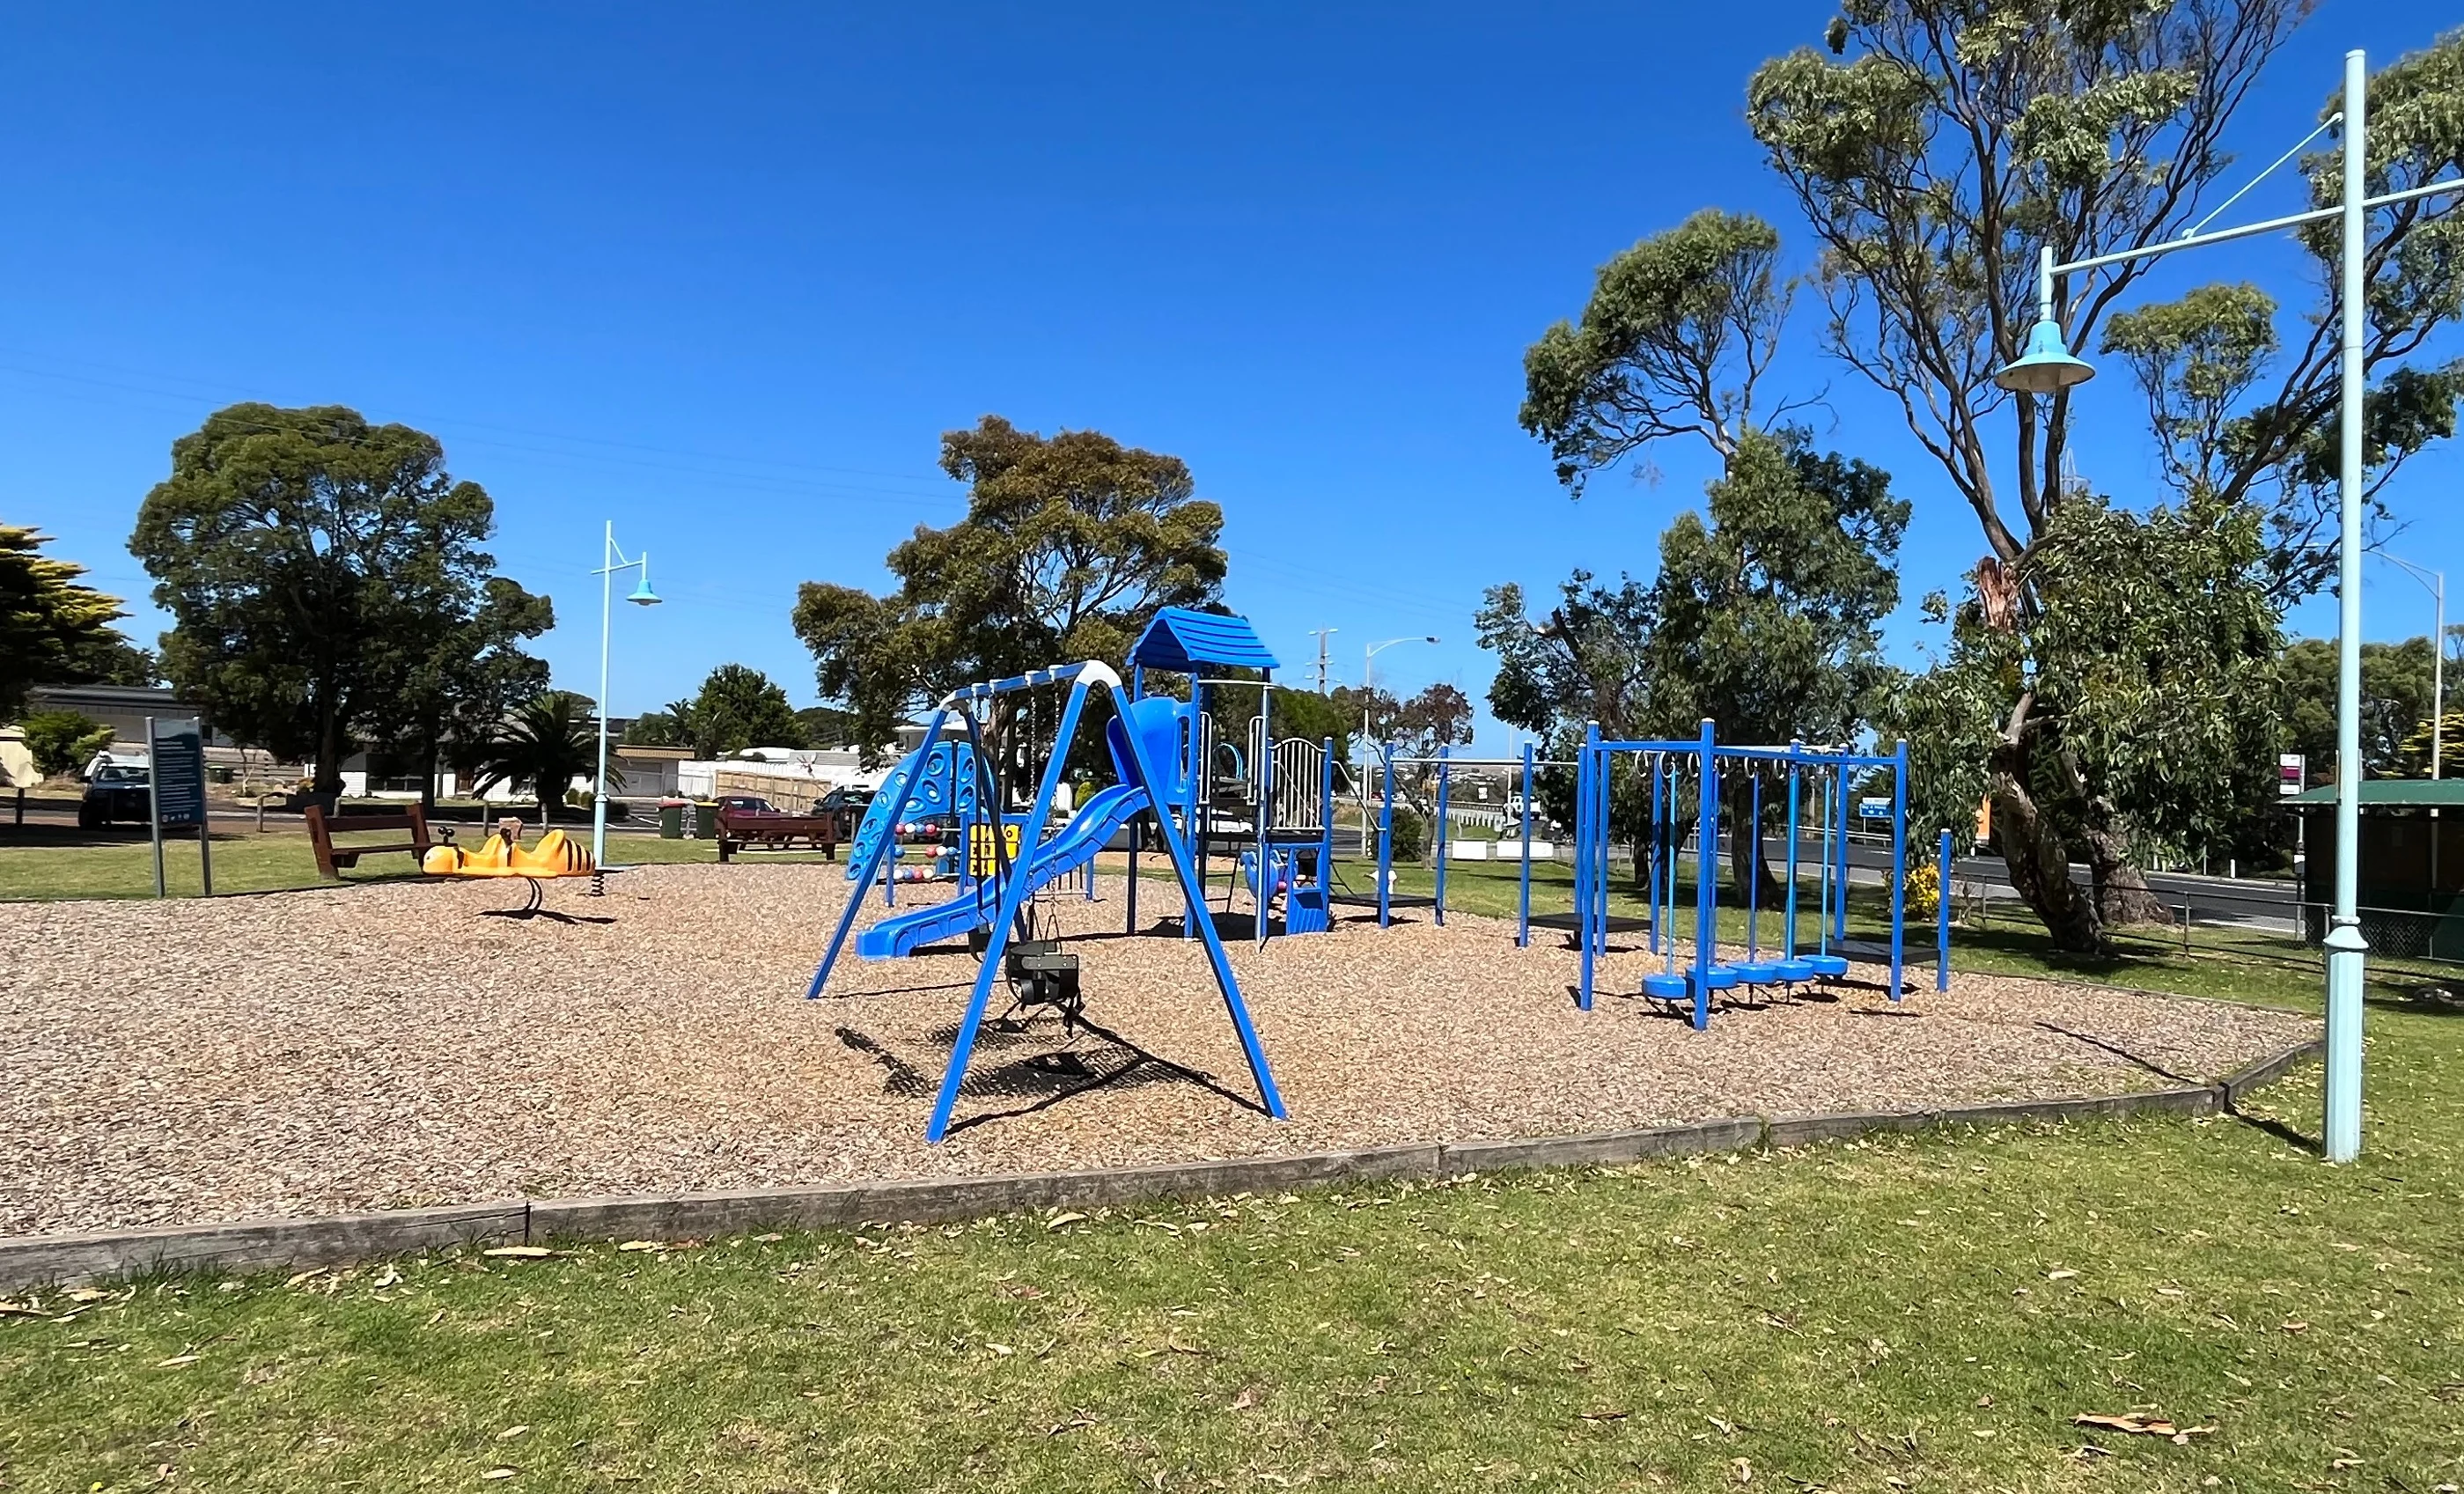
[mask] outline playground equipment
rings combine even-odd
[[[548,829],[533,846],[524,847],[518,842],[517,822],[508,822],[515,827],[493,832],[475,852],[448,842],[429,847],[422,857],[422,871],[428,875],[485,879],[521,877],[528,885],[528,899],[520,910],[491,911],[512,917],[528,918],[543,912],[543,879],[589,875],[599,871],[588,849],[560,829]]]
[[[1435,757],[1398,757],[1388,743],[1379,748],[1381,789],[1374,894],[1339,898],[1335,900],[1378,908],[1379,927],[1388,927],[1397,908],[1429,907],[1438,925],[1444,925],[1451,823],[1451,772],[1457,768],[1517,768],[1520,772],[1519,896],[1516,945],[1527,948],[1533,920],[1530,910],[1536,769],[1575,767],[1573,762],[1538,758],[1534,746],[1526,742],[1518,758],[1458,757],[1442,746]],[[1433,835],[1434,890],[1432,895],[1397,894],[1394,890],[1392,856],[1395,768],[1414,766],[1436,769],[1436,824]]]
[[[894,883],[958,877],[957,846],[965,838],[952,834],[958,825],[974,822],[977,811],[977,765],[974,748],[965,740],[925,744],[905,757],[891,770],[859,823],[850,850],[847,876],[853,881],[870,850],[885,843],[896,847],[884,896],[894,903]],[[897,865],[910,845],[934,846],[922,866]]]
[[[1128,824],[1153,823],[1191,909],[1203,912],[1207,901],[1177,807],[1193,803],[1191,745],[1202,736],[1196,707],[1166,698],[1134,699],[1110,666],[1090,660],[955,691],[937,705],[914,760],[927,766],[956,722],[972,753],[977,812],[999,817],[1002,833],[989,833],[990,875],[965,878],[950,902],[889,918],[867,932],[858,954],[892,957],[937,938],[985,930],[980,965],[926,1131],[928,1141],[945,1136],[996,977],[1006,977],[1023,1000],[1061,1004],[1066,1015],[1075,1014],[1077,961],[1044,940],[1028,945],[1027,902],[1036,890],[1085,867],[1111,834]],[[1069,690],[1048,739],[1031,807],[1021,817],[999,812],[1007,802],[984,744],[985,722],[1007,696],[1065,685]],[[1105,736],[1117,783],[1089,798],[1060,828],[1046,834],[1064,768],[1089,693],[1099,686],[1107,689],[1114,710]],[[1266,1113],[1281,1120],[1287,1113],[1211,917],[1189,919],[1204,948]],[[850,896],[806,995],[818,999],[848,936],[862,897]],[[858,887],[869,887],[893,846],[887,834],[871,838],[855,868]],[[911,775],[892,795],[884,826],[905,823],[923,775]],[[1018,824],[1017,856],[1009,852],[1010,824]]]
[[[1578,760],[1574,923],[1582,965],[1577,1003],[1587,1011],[1593,1004],[1598,957],[1606,952],[1609,922],[1610,802],[1615,762],[1622,756],[1639,757],[1652,780],[1650,832],[1635,853],[1646,857],[1647,930],[1651,951],[1663,956],[1663,968],[1643,978],[1641,995],[1686,1006],[1693,1026],[1707,1026],[1714,991],[1793,992],[1800,983],[1844,978],[1849,959],[1832,946],[1846,943],[1848,803],[1856,774],[1889,771],[1892,867],[1905,866],[1907,758],[1904,741],[1889,757],[1792,743],[1778,747],[1720,744],[1707,719],[1694,741],[1606,740],[1588,729]],[[1723,773],[1747,779],[1749,840],[1738,862],[1747,912],[1746,958],[1733,963],[1719,958],[1716,913]],[[1784,773],[1787,780],[1786,894],[1781,949],[1776,959],[1762,958],[1760,884],[1765,848],[1764,784]],[[1801,811],[1809,781],[1820,805],[1824,847],[1817,883],[1816,951],[1800,956],[1797,950]],[[1682,974],[1676,960],[1678,862],[1690,802],[1695,856],[1690,958]],[[1893,875],[1890,887],[1889,995],[1901,999],[1904,962],[1904,876]]]
[[[1333,740],[1273,736],[1273,701],[1277,662],[1243,617],[1164,607],[1131,650],[1133,699],[1143,699],[1150,669],[1187,676],[1193,727],[1172,807],[1192,846],[1200,888],[1207,886],[1210,859],[1219,849],[1234,853],[1237,871],[1224,895],[1228,912],[1237,888],[1246,887],[1253,904],[1255,938],[1261,945],[1274,933],[1296,934],[1327,932],[1332,866]],[[1243,692],[1256,690],[1260,706],[1241,744],[1221,741],[1206,706],[1210,691]],[[1129,843],[1128,924],[1134,933],[1142,825],[1133,824]],[[1203,896],[1193,901],[1182,932],[1187,937],[1209,906]],[[1227,667],[1258,670],[1256,680],[1208,674]]]

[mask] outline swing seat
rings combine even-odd
[[[1816,973],[1811,957],[1798,956],[1780,960],[1775,965],[1776,978],[1782,983],[1791,985],[1813,980]]]
[[[1717,991],[1732,989],[1740,982],[1740,973],[1736,967],[1725,964],[1714,964],[1705,972],[1696,972],[1703,976],[1704,983],[1708,990]]]
[[[1651,1000],[1675,1002],[1687,1000],[1690,993],[1690,982],[1687,975],[1676,973],[1646,974],[1642,978],[1640,994]]]
[[[1751,960],[1738,963],[1734,968],[1741,983],[1750,986],[1758,986],[1775,983],[1779,979],[1776,961]]]
[[[1802,956],[1815,977],[1826,980],[1844,978],[1848,971],[1849,961],[1845,956],[1825,954]]]

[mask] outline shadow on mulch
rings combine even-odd
[[[1126,1088],[1171,1083],[1192,1084],[1256,1113],[1265,1113],[1258,1100],[1228,1088],[1213,1075],[1155,1055],[1109,1028],[1082,1020],[1078,1027],[1102,1044],[1092,1049],[1053,1045],[1071,1041],[1049,1024],[1007,1026],[991,1020],[979,1025],[973,1059],[958,1092],[965,1098],[1027,1102],[955,1120],[949,1131],[1031,1114],[1101,1088]],[[843,1025],[834,1030],[842,1044],[873,1058],[885,1070],[884,1093],[900,1098],[928,1098],[938,1091],[939,1075],[925,1073],[862,1031]],[[956,1044],[957,1029],[954,1024],[927,1033],[927,1042],[944,1047]],[[1035,1049],[1000,1062],[983,1061],[1023,1047]]]

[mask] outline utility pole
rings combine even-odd
[[[1322,695],[1328,694],[1329,676],[1328,638],[1337,628],[1329,627],[1310,631],[1318,640],[1318,655],[1316,669],[1316,692]]]

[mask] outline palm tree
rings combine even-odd
[[[475,754],[476,789],[483,794],[499,783],[529,787],[538,798],[543,829],[548,824],[553,805],[575,779],[591,777],[596,765],[596,728],[580,696],[563,692],[547,692],[521,707],[498,725]],[[621,786],[622,778],[611,769],[610,785]]]

